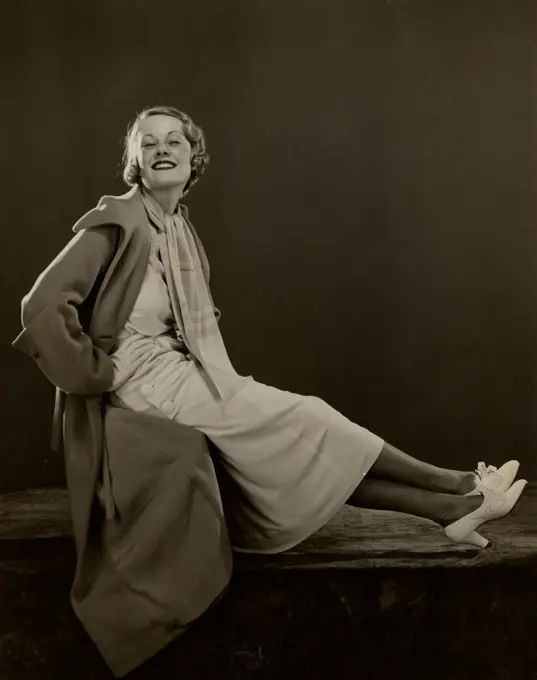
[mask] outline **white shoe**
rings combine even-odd
[[[474,477],[476,485],[475,489],[465,494],[466,496],[477,495],[481,492],[483,487],[500,492],[506,491],[512,484],[518,472],[519,466],[519,462],[515,460],[510,460],[498,469],[492,465],[486,466],[484,462],[479,462]]]
[[[472,512],[449,525],[445,529],[446,536],[451,540],[457,543],[465,543],[479,547],[484,548],[488,545],[489,541],[477,533],[477,529],[485,522],[501,518],[507,515],[515,506],[527,482],[526,480],[517,480],[507,491],[501,492],[495,491],[483,486],[481,492],[484,498],[481,506]]]

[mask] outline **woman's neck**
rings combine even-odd
[[[172,187],[154,188],[152,189],[144,188],[155,200],[160,206],[165,214],[173,214],[175,211],[183,193],[183,186],[174,186]]]

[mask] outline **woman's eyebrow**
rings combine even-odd
[[[178,130],[172,130],[167,133],[166,132],[166,137],[168,137],[172,135],[177,135],[181,137],[186,139],[186,138],[183,132]],[[151,133],[146,133],[142,135],[141,140],[143,141],[147,141],[148,139],[155,140],[156,140],[157,136]]]

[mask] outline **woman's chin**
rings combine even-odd
[[[178,189],[182,189],[186,183],[186,180],[175,178],[167,178],[163,177],[156,180],[146,181],[145,180],[144,185],[151,191],[157,191],[165,189],[171,190]]]

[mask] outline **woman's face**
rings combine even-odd
[[[135,142],[137,146],[137,159],[143,184],[150,189],[158,189],[186,184],[191,174],[190,158],[191,154],[191,146],[183,132],[183,122],[169,115],[155,115],[139,121]]]

